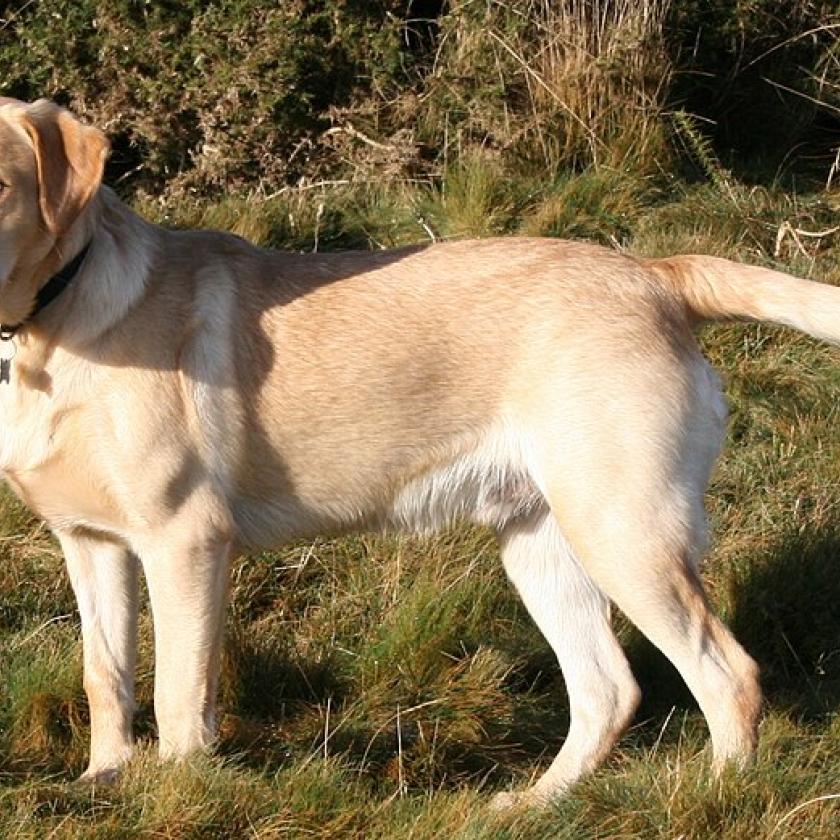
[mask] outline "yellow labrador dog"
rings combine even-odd
[[[755,749],[761,698],[756,666],[711,611],[696,572],[706,533],[703,494],[724,434],[726,411],[717,376],[700,355],[691,328],[705,318],[750,318],[786,324],[828,341],[840,341],[840,289],[700,255],[643,261],[584,243],[531,239],[466,241],[377,253],[299,255],[261,250],[230,234],[163,230],[139,218],[100,182],[109,144],[102,134],[51,103],[0,99],[0,468],[19,496],[47,521],[62,545],[81,614],[92,735],[88,779],[109,778],[131,756],[138,561],[148,581],[156,642],[155,707],[162,755],[180,757],[211,744],[230,557],[306,536],[375,527],[429,530],[462,517],[492,526],[498,533],[504,567],[557,656],[567,684],[572,715],[569,736],[548,770],[529,791],[502,800],[541,803],[566,789],[603,759],[635,711],[639,691],[610,625],[609,604],[614,601],[678,668],[708,720],[716,764],[747,761]]]

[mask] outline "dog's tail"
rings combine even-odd
[[[702,320],[741,319],[765,321],[789,326],[831,343],[840,344],[840,288],[799,278],[772,270],[708,256],[687,255],[644,261],[682,297],[692,315]]]

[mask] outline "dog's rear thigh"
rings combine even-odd
[[[680,443],[658,440],[656,449],[667,454],[667,466],[656,462],[656,451],[627,458],[611,477],[603,467],[589,469],[590,483],[586,488],[559,473],[550,478],[549,502],[580,564],[595,583],[673,663],[696,698],[710,728],[716,769],[730,760],[742,765],[751,758],[756,746],[761,697],[756,666],[711,609],[696,569],[699,554],[704,547],[706,526],[702,502],[703,482],[696,478],[705,471],[674,468],[673,453]],[[588,474],[585,468],[573,471],[575,475]]]

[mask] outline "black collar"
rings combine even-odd
[[[78,273],[86,257],[91,246],[91,241],[78,253],[78,255],[55,274],[39,289],[32,312],[22,321],[14,325],[0,324],[0,339],[9,341],[29,321],[36,316],[59,296],[68,286]]]

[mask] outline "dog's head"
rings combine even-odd
[[[100,185],[109,145],[104,135],[98,130],[84,125],[66,110],[44,99],[31,104],[0,96],[0,321],[15,323],[27,316],[39,283],[44,279],[41,269],[48,261],[61,263],[61,243],[80,221]],[[56,265],[49,265],[47,271],[55,270]]]

